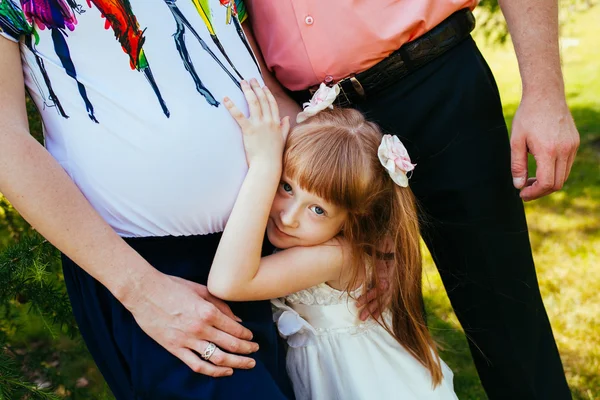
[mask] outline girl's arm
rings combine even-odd
[[[285,137],[289,128],[287,119],[280,123],[278,107],[274,97],[268,89],[261,89],[257,81],[252,80],[250,86],[244,81],[242,87],[249,105],[250,117],[246,118],[229,99],[223,102],[242,129],[249,169],[239,193],[231,215],[228,221],[212,265],[208,283],[209,291],[218,297],[228,300],[256,300],[277,297],[327,281],[337,279],[342,261],[342,251],[340,246],[335,244],[287,250],[261,259],[262,244],[270,210],[281,176],[281,162]]]
[[[242,248],[236,250],[234,246],[245,241],[243,237],[230,229],[228,237],[226,228],[218,251],[223,244],[229,250],[218,253],[213,262],[207,285],[210,293],[224,300],[233,301],[242,301],[263,300],[281,297],[316,285],[325,282],[339,280],[344,259],[344,253],[340,244],[333,243],[309,247],[297,247],[282,251],[266,257],[260,258],[260,250],[258,257],[246,257]],[[258,236],[258,241],[251,239],[247,241],[262,244],[262,236]]]

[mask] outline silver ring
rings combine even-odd
[[[215,351],[216,351],[217,347],[214,343],[210,342],[208,342],[208,344],[201,356],[204,360],[208,361]]]

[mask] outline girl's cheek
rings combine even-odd
[[[283,200],[279,190],[277,191],[272,204],[272,210],[278,209],[281,208]]]

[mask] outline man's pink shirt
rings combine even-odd
[[[478,0],[284,0],[246,0],[256,39],[260,46],[267,65],[283,85],[292,90],[303,90],[329,79],[336,81],[368,69],[408,42],[422,35],[456,11],[465,8],[474,8]]]

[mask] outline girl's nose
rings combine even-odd
[[[291,207],[290,208],[284,209],[281,211],[280,215],[280,219],[283,225],[290,228],[297,228],[299,224],[298,225],[297,211],[295,208]]]

